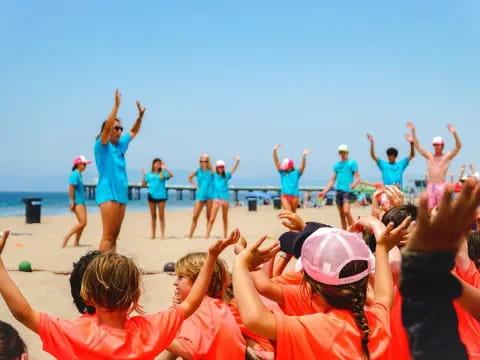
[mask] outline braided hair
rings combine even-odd
[[[365,360],[370,360],[370,353],[368,347],[370,331],[367,321],[364,309],[366,299],[368,280],[369,277],[367,276],[360,280],[353,283],[341,285],[328,285],[320,283],[312,278],[305,272],[304,279],[312,288],[312,294],[316,293],[322,296],[327,303],[334,308],[341,309],[350,310],[354,318],[356,324],[361,333],[361,344]],[[354,260],[344,266],[340,273],[340,278],[348,277],[359,273],[367,269],[368,263],[363,260]]]

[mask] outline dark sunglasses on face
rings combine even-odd
[[[200,160],[200,163],[208,163],[208,160]]]
[[[123,127],[121,126],[115,126],[114,129],[116,131],[122,131],[123,133]]]

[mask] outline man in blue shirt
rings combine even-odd
[[[335,164],[333,168],[334,172],[329,182],[325,187],[324,190],[319,193],[318,197],[323,198],[335,183],[336,193],[336,202],[340,217],[342,228],[345,229],[353,224],[353,219],[350,210],[350,204],[355,198],[353,191],[360,181],[360,176],[358,170],[358,165],[356,161],[349,159],[349,150],[347,145],[340,145],[338,148],[338,152],[341,160]]]
[[[370,142],[370,154],[382,173],[383,181],[384,186],[391,185],[396,185],[402,188],[403,184],[403,174],[406,168],[415,155],[415,149],[412,136],[410,135],[406,135],[406,139],[410,144],[410,152],[409,156],[397,161],[398,153],[398,149],[391,147],[386,150],[388,162],[378,158],[375,153],[374,144],[374,139],[371,134],[367,133],[367,137]]]

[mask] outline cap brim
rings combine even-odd
[[[292,255],[296,258],[300,258],[303,245],[306,239],[314,232],[320,228],[327,227],[332,227],[326,224],[314,222],[307,222],[305,228],[300,232],[289,232],[284,234],[292,233],[296,236],[293,239],[289,238],[291,235],[285,238],[290,240],[289,245],[285,245],[285,248],[290,251],[284,250],[281,245],[283,251]],[[280,241],[282,245],[282,243],[281,236]]]
[[[284,233],[279,237],[280,247],[281,251],[291,255],[294,255],[294,241],[298,234],[298,232],[289,231]]]

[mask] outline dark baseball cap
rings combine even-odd
[[[302,246],[305,241],[307,237],[320,228],[327,227],[332,227],[326,224],[314,222],[307,222],[305,228],[300,232],[289,231],[284,233],[279,237],[280,247],[282,251],[293,256],[298,259],[301,255]]]

